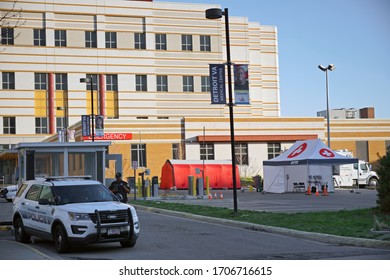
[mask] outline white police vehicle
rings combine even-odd
[[[18,190],[13,203],[13,221],[15,240],[24,243],[29,242],[31,236],[36,236],[54,241],[57,252],[65,254],[72,246],[106,242],[120,242],[122,247],[134,247],[140,231],[139,221],[135,208],[131,205],[119,202],[116,196],[100,182],[92,180],[88,177],[48,177],[23,183]]]

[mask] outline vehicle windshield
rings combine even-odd
[[[57,204],[62,205],[70,203],[81,203],[96,202],[113,201],[117,201],[117,199],[105,186],[100,184],[94,185],[78,185],[58,186],[54,186],[54,196],[55,194]]]

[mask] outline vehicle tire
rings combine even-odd
[[[62,225],[58,224],[54,229],[54,233],[53,237],[56,251],[59,253],[65,253],[69,251],[70,247],[69,243],[68,242],[68,238],[66,232],[66,231]]]
[[[375,178],[371,178],[369,181],[369,186],[372,187],[376,188],[377,187],[379,183],[377,179]]]
[[[129,239],[124,241],[120,241],[120,243],[123,248],[127,248],[134,247],[136,243],[137,238],[136,237],[134,233],[133,233],[131,237],[129,237]]]
[[[22,219],[19,217],[15,219],[14,224],[14,232],[15,240],[18,242],[24,243],[28,243],[30,240],[30,235],[26,233],[24,227]]]
[[[7,202],[12,202],[12,199],[6,199]]]

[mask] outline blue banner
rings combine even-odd
[[[214,104],[226,104],[225,77],[225,65],[223,64],[211,64],[209,65],[210,83],[211,103]]]
[[[82,122],[82,136],[91,136],[90,119],[90,115],[82,115],[81,124]]]

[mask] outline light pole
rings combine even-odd
[[[332,71],[336,68],[333,64],[329,64],[327,67],[321,66],[323,65],[318,65],[318,68],[326,73],[326,93],[327,111],[327,135],[328,147],[331,148],[330,135],[330,121],[329,104],[329,100],[328,81],[328,70],[331,71]]]
[[[205,17],[208,19],[219,19],[225,16],[225,22],[226,44],[227,61],[228,81],[229,106],[230,126],[231,145],[232,165],[233,191],[234,211],[237,214],[237,197],[236,174],[236,165],[235,150],[234,127],[234,119],[233,106],[234,106],[232,98],[232,84],[231,69],[232,61],[231,63],[230,48],[229,21],[228,14],[228,10],[226,7],[223,12],[220,8],[212,8],[205,11]]]
[[[94,114],[93,91],[93,78],[91,77],[89,78],[81,78],[80,81],[82,83],[86,83],[86,84],[90,83],[91,95],[91,110],[92,128],[92,142],[94,142]]]
[[[59,106],[61,107],[57,107],[57,110],[62,111],[64,111],[64,128],[65,132],[64,134],[65,142],[68,142],[68,120],[67,107],[63,106]]]

